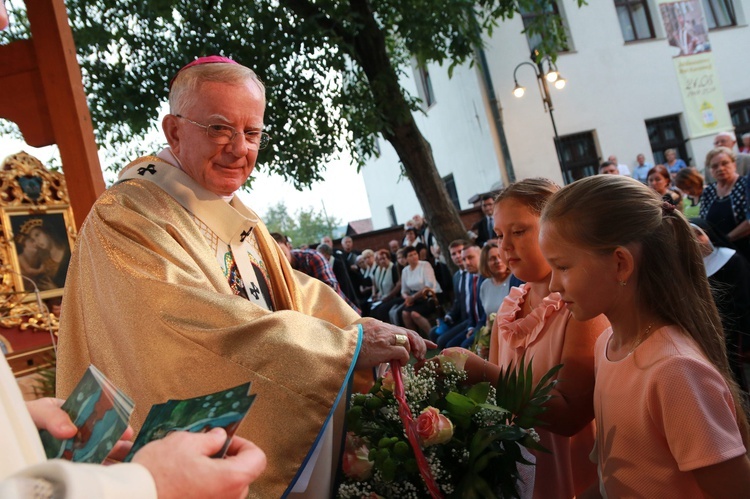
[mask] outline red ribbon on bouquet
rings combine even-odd
[[[400,363],[396,361],[391,361],[391,367],[395,388],[394,395],[398,403],[398,411],[406,432],[407,438],[410,443],[413,450],[419,471],[433,499],[443,499],[443,496],[437,484],[432,476],[429,465],[424,455],[416,429],[416,424],[406,401]]]

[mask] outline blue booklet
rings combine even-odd
[[[227,433],[227,440],[221,450],[212,457],[224,457],[232,437],[247,413],[256,396],[250,394],[251,382],[218,392],[185,400],[170,400],[165,403],[152,406],[130,452],[123,461],[128,463],[137,451],[149,442],[163,438],[168,434],[174,431],[187,431],[197,433],[205,433],[216,427],[224,428]]]
[[[125,431],[135,402],[110,382],[95,366],[91,365],[62,407],[69,415],[79,431],[73,438],[65,440],[56,439],[44,429],[39,432],[48,459],[60,458],[77,462],[102,463]],[[170,400],[152,407],[136,439],[132,449],[124,461],[129,462],[137,450],[151,441],[162,438],[174,431],[206,432],[216,427],[226,428],[227,440],[221,451],[212,457],[223,457],[236,431],[256,397],[250,394],[251,382],[241,385],[214,393],[183,400]]]

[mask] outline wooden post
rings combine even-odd
[[[77,227],[80,227],[94,202],[105,189],[105,185],[98,157],[91,118],[83,88],[80,69],[77,62],[74,42],[63,0],[26,0],[27,13],[31,28],[31,44],[27,41],[16,42],[0,47],[0,62],[9,61],[8,65],[0,68],[0,82],[4,90],[0,100],[0,115],[16,122],[30,145],[38,147],[58,143],[64,173]]]

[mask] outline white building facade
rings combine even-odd
[[[502,24],[485,43],[486,73],[479,67],[457,67],[449,80],[446,67],[429,66],[426,73],[414,68],[404,86],[424,100],[425,113],[415,119],[432,148],[437,167],[459,209],[469,208],[472,196],[498,188],[510,178],[546,177],[562,184],[595,172],[599,163],[612,155],[632,168],[638,154],[643,153],[650,164],[661,163],[665,149],[676,148],[681,159],[702,170],[706,153],[713,147],[713,134],[691,137],[687,126],[682,96],[673,60],[676,48],[669,44],[657,0],[598,0],[578,9],[576,0],[558,0],[557,6],[568,31],[568,49],[560,53],[555,64],[567,83],[561,91],[549,85],[563,162],[558,160],[551,117],[544,106],[534,70],[528,64],[517,68],[516,78],[527,90],[522,98],[514,97],[514,71],[520,63],[529,61],[532,43],[523,33],[524,19],[518,15]],[[750,66],[743,57],[750,42],[750,0],[694,0],[703,6],[719,86],[738,134],[750,131]],[[362,168],[375,230],[404,222],[422,210],[407,178],[402,178],[398,158],[390,144],[380,139],[381,155]]]

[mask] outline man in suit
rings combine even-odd
[[[465,272],[461,289],[461,295],[457,294],[456,300],[461,311],[462,321],[438,337],[437,343],[440,348],[456,346],[461,346],[473,339],[473,331],[487,320],[479,296],[479,290],[484,279],[479,273],[480,249],[477,245],[469,243],[465,245],[461,253]]]
[[[493,214],[494,206],[494,199],[492,195],[488,194],[484,194],[481,198],[481,208],[484,216],[472,226],[472,230],[477,236],[475,242],[480,248],[485,244],[487,240],[495,238]]]
[[[454,327],[460,325],[466,321],[465,308],[461,306],[465,299],[465,273],[462,255],[463,248],[467,243],[462,238],[451,242],[449,246],[450,254],[452,261],[459,269],[454,273],[452,278],[453,296],[453,305],[450,311],[444,316],[443,321],[447,326]],[[436,341],[439,335],[434,327],[430,334],[431,340]]]
[[[361,308],[362,303],[359,298],[359,288],[362,283],[362,274],[358,265],[357,264],[357,258],[361,255],[360,251],[354,249],[353,240],[350,236],[346,236],[341,239],[341,243],[343,251],[343,258],[347,268],[352,286],[357,294],[358,298],[357,301]]]
[[[354,249],[352,237],[346,236],[342,238],[341,243],[343,250],[343,256],[348,268],[351,272],[360,272],[356,263],[356,257],[362,253]]]

